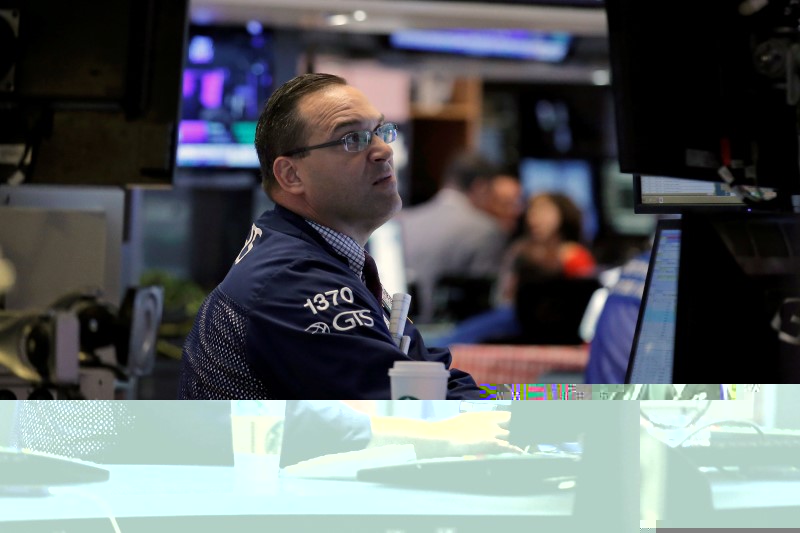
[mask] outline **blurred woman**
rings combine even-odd
[[[500,304],[513,301],[519,278],[531,279],[563,276],[569,278],[593,276],[596,266],[595,259],[589,250],[581,243],[582,223],[581,209],[565,194],[548,192],[535,195],[529,199],[525,216],[526,234],[513,243],[505,259],[500,278]]]
[[[512,244],[504,260],[498,284],[497,306],[491,310],[463,321],[449,334],[435,340],[436,345],[449,345],[461,343],[476,343],[519,338],[522,332],[515,307],[517,288],[521,283],[558,278],[573,278],[590,277],[595,273],[596,263],[590,251],[581,243],[582,215],[576,204],[565,194],[548,192],[533,196],[529,199],[525,215],[525,234]]]

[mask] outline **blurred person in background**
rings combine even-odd
[[[510,239],[519,228],[524,210],[523,191],[518,179],[508,174],[498,174],[490,180],[482,207],[488,213],[492,215]]]
[[[589,361],[585,371],[585,384],[620,384],[624,383],[628,366],[646,278],[649,265],[650,250],[646,250],[632,259],[621,267],[618,280],[611,286],[596,324],[590,347]]]
[[[440,280],[446,277],[481,278],[494,279],[498,272],[498,266],[506,245],[506,234],[496,219],[478,206],[484,203],[490,179],[497,173],[495,168],[478,153],[464,152],[455,156],[446,167],[442,189],[431,199],[425,203],[402,210],[398,216],[403,232],[408,280],[415,287],[416,321],[424,323],[434,320],[435,310],[434,292]]]
[[[569,197],[560,193],[541,193],[530,198],[525,215],[525,234],[512,243],[504,259],[499,280],[498,301],[496,308],[461,322],[450,334],[431,341],[443,345],[466,343],[476,343],[518,337],[523,333],[515,308],[515,297],[520,280],[529,281],[553,278],[577,278],[593,276],[597,263],[588,248],[581,243],[582,221],[581,211]]]
[[[578,206],[565,194],[553,192],[536,194],[529,199],[525,215],[526,233],[513,243],[505,259],[501,281],[501,297],[513,299],[517,277],[522,269],[530,275],[559,276],[570,278],[591,276],[595,272],[596,264],[594,257],[587,247],[582,244],[582,215]]]

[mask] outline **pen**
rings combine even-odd
[[[408,352],[410,344],[410,337],[406,335],[402,336],[401,341],[399,346],[401,350],[404,354],[408,355]]]
[[[390,321],[389,330],[393,340],[397,346],[402,348],[403,338],[403,334],[410,304],[411,295],[403,293],[395,293],[393,296],[392,306],[390,316]]]

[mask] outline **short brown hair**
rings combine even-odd
[[[255,138],[255,146],[260,164],[262,180],[262,187],[268,196],[276,183],[272,167],[276,158],[282,154],[299,147],[307,137],[305,118],[298,113],[298,103],[304,96],[317,92],[334,85],[348,85],[344,78],[335,75],[319,73],[312,73],[295,77],[278,88],[269,98],[257,124]],[[303,157],[303,153],[294,157]]]

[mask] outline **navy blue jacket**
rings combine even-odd
[[[407,322],[404,333],[412,338],[408,357],[393,342],[389,332],[387,315],[365,285],[349,267],[346,258],[339,256],[316,231],[298,215],[279,206],[265,213],[254,224],[247,242],[224,280],[206,299],[184,346],[178,397],[191,399],[390,399],[389,370],[397,360],[442,361],[448,369],[452,360],[449,350],[442,348],[428,349],[413,324]],[[447,398],[452,399],[481,398],[483,393],[469,374],[451,368]]]

